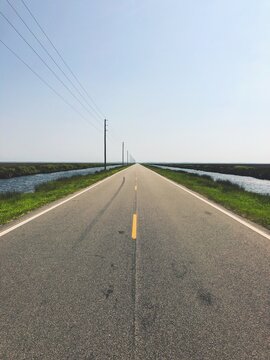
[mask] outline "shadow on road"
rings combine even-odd
[[[113,202],[118,195],[122,189],[125,183],[125,177],[123,177],[122,182],[117,190],[111,198],[105,205],[102,209],[96,216],[88,225],[83,231],[75,243],[72,247],[72,250],[76,249],[80,244],[86,237],[93,227],[100,219]]]

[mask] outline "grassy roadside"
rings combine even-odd
[[[232,174],[242,176],[247,176],[265,180],[270,180],[270,164],[234,164],[224,163],[217,164],[211,163],[212,164],[203,163],[199,164],[193,163],[195,164],[183,163],[170,163],[172,164],[166,163],[156,163],[156,165],[162,165],[172,167],[174,167],[206,171],[207,172],[215,172],[225,174]]]
[[[4,224],[11,220],[15,219],[31,211],[44,205],[73,193],[81,189],[89,186],[99,181],[120,171],[126,167],[118,167],[118,168],[100,172],[84,176],[76,176],[69,178],[61,179],[43,184],[37,187],[35,193],[8,193],[0,194],[0,224]]]
[[[245,191],[242,188],[227,181],[214,181],[208,176],[200,176],[193,174],[189,174],[182,172],[156,168],[157,167],[147,166],[147,167],[161,175],[194,191],[221,205],[228,209],[233,211],[238,214],[267,228],[270,229],[270,196],[257,194]]]
[[[49,173],[62,171],[75,170],[104,166],[100,163],[0,163],[0,179],[4,179],[22,176],[38,174],[39,173]],[[113,165],[112,163],[107,165]]]

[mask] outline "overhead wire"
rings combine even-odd
[[[0,41],[16,58],[21,62],[37,77],[38,77],[41,82],[42,82],[52,91],[67,105],[74,111],[78,114],[79,114],[82,119],[83,119],[89,124],[94,127],[97,131],[101,132],[102,131],[98,128],[86,118],[85,118],[83,114],[70,103],[56,90],[41,76],[25,61],[12,49],[1,39],[0,40]]]
[[[46,53],[61,72],[67,80],[78,93],[88,106],[91,112],[94,112],[99,119],[100,115],[91,104],[90,104],[82,93],[70,78],[66,73],[59,65],[47,49],[42,43],[38,37],[31,29],[23,18],[17,10],[10,1],[11,0],[6,0],[9,5],[15,13],[23,23],[42,48]]]
[[[92,96],[89,95],[89,94],[78,78],[74,72],[63,57],[60,52],[49,37],[40,23],[37,19],[36,17],[27,5],[24,0],[21,0],[21,2],[24,6],[39,28],[44,35],[55,51],[66,67],[72,75],[78,84],[92,103],[93,103],[97,110],[99,112],[103,119],[106,118],[103,111],[100,108],[96,103]]]
[[[50,71],[56,78],[66,89],[81,105],[91,116],[93,116],[90,112],[80,100],[70,89],[62,80],[57,74],[47,63],[33,47],[27,40],[12,23],[3,13],[0,9],[0,14],[15,31],[21,38],[31,49],[38,57],[42,62]]]
[[[47,63],[42,57],[13,24],[5,15],[0,9],[0,14],[21,38],[31,49],[39,58],[42,62],[50,71],[56,78],[66,89],[94,119],[100,123],[100,119],[97,120],[96,115],[99,118],[105,118],[104,114],[97,105],[93,98],[89,94],[71,68],[64,59],[56,47],[48,36],[45,31],[27,5],[24,0],[21,0],[21,2],[24,6],[39,28],[51,45],[57,54],[78,84],[83,91],[91,101],[95,105],[93,106],[90,104],[82,93],[66,73],[56,61],[39,39],[30,28],[16,9],[10,2],[9,0],[6,0],[10,6],[16,14],[24,24],[32,35],[57,67],[73,87],[80,95],[87,105],[91,108],[91,113],[81,101],[73,92],[62,80],[57,74]],[[101,131],[91,122],[75,107],[70,103],[57,91],[28,64],[13,50],[6,44],[0,39],[1,43],[18,59],[33,73],[63,101],[86,121],[98,131]],[[109,132],[109,139],[113,140],[116,142],[118,142]],[[92,113],[93,110],[95,114]]]
[[[68,76],[68,79],[72,84],[84,100],[98,116],[102,119],[102,123],[106,117],[94,100],[89,94],[78,78],[67,63],[57,48],[49,37],[44,29],[40,24],[36,17],[27,5],[24,0],[21,0],[21,2],[24,6],[41,31],[53,48],[57,54],[76,81],[81,88],[93,104],[94,106],[91,105],[74,84]],[[42,47],[61,71],[63,73],[63,69],[59,66],[48,51],[35,35],[29,28],[28,26],[18,13],[11,4],[9,0],[6,0],[17,14],[26,26]],[[118,143],[119,141],[110,133],[108,133],[108,139]],[[65,77],[67,77],[66,73],[64,73]]]

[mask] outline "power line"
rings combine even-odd
[[[50,53],[47,49],[42,43],[36,35],[31,29],[23,18],[19,13],[15,7],[11,4],[10,0],[6,0],[12,9],[20,19],[32,35],[43,49],[53,62],[65,77],[68,81],[79,94],[89,107],[92,110],[90,111],[94,111],[97,116],[100,117],[100,115],[90,103],[89,105],[89,103],[85,97],[66,73],[65,72],[58,64]]]
[[[27,5],[24,0],[21,0],[22,3],[29,13],[39,28],[47,39],[66,67],[72,75],[86,95],[91,101],[94,105],[102,117],[103,118],[105,118],[106,117],[102,111],[100,109],[94,100],[89,94],[70,67],[64,59],[60,52],[59,51],[49,37],[35,16]]]
[[[12,54],[30,70],[34,75],[38,77],[41,82],[42,82],[52,91],[67,105],[74,111],[82,117],[86,122],[92,126],[98,131],[102,131],[98,128],[86,118],[84,117],[82,113],[78,110],[71,104],[56,90],[42,77],[28,64],[13,50],[3,41],[0,38],[0,41]]]
[[[68,91],[81,105],[98,123],[100,125],[104,122],[100,120],[93,116],[94,114],[88,110],[85,106],[62,80],[33,47],[19,31],[3,13],[1,10],[0,13],[8,23],[22,39],[31,49],[39,58],[43,63],[53,74],[57,79]],[[64,75],[73,86],[83,98],[91,109],[95,112],[97,116],[101,116],[94,108],[85,98],[74,84],[57,63],[46,48],[37,37],[21,16],[18,12],[10,2],[9,0],[6,0],[10,6],[27,28],[28,30],[34,37],[39,44],[51,59]],[[21,1],[40,28],[48,40],[52,45],[55,49],[58,52],[53,44],[39,24],[37,20],[31,12],[31,10],[27,6],[23,0]],[[108,134],[108,138],[112,140],[116,142],[118,141],[110,134]]]
[[[88,102],[81,92],[70,78],[35,34],[28,25],[9,0],[6,0],[10,6],[42,48],[69,82],[70,82],[73,87],[80,95],[89,107],[95,112],[96,116],[101,117],[103,114],[93,99],[88,93],[79,80],[50,39],[43,28],[41,26],[38,21],[24,1],[25,0],[20,0],[42,32],[54,49],[66,67],[70,72],[81,88],[92,102],[95,105],[96,109]],[[21,38],[30,48],[42,62],[65,88],[94,119],[97,120],[81,101],[51,67],[31,44],[27,40],[6,16],[0,10],[0,14]],[[17,54],[10,48],[0,39],[1,43],[26,66],[32,72],[64,102],[70,107],[86,121],[98,131],[101,131],[91,122],[75,107],[70,103],[57,91],[43,78],[34,70]],[[113,135],[112,140],[118,142]],[[108,134],[110,139],[112,134]]]
[[[94,107],[88,103],[86,98],[85,98],[74,84],[72,81],[73,85],[80,94],[82,97],[90,107],[94,110],[96,114],[102,118],[102,122],[103,124],[103,119],[107,118],[106,117],[93,98],[89,94],[78,78],[72,70],[71,68],[65,60],[46,32],[38,20],[24,0],[21,0],[21,2],[24,6],[38,27],[51,45],[65,66],[66,67],[82,90],[90,100],[93,103]],[[115,142],[120,142],[110,133],[108,133],[108,138],[114,141]],[[10,3],[10,1],[8,0],[7,1]],[[71,79],[68,76],[69,80]]]
[[[18,30],[12,23],[3,13],[4,12],[0,11],[0,14],[15,31],[23,40],[32,50],[38,57],[42,62],[53,74],[57,79],[68,91],[83,107],[88,113],[92,116],[92,115],[82,102],[78,98],[69,88],[55,72],[46,62],[32,46]]]

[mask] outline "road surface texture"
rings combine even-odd
[[[0,237],[0,359],[46,359],[55,360],[67,359],[104,360],[108,359],[165,360],[225,360],[270,359],[269,337],[270,333],[270,303],[269,290],[270,268],[269,260],[270,246],[269,240],[182,190],[141,165],[135,165],[117,174],[79,196]]]

